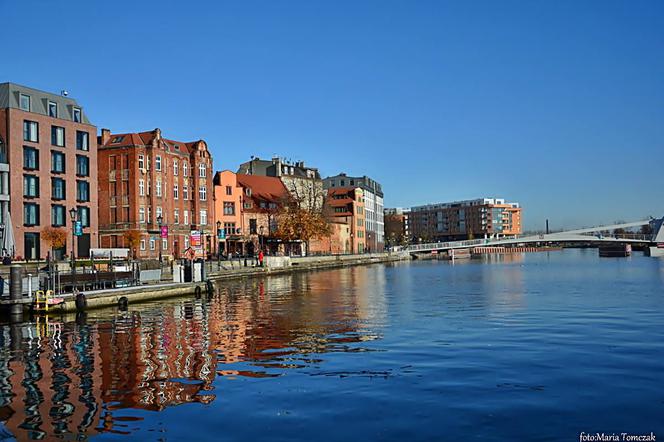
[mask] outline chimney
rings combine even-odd
[[[99,144],[103,146],[103,145],[107,144],[110,140],[111,135],[111,131],[109,129],[103,128],[102,127],[101,132],[100,142]]]

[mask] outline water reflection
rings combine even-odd
[[[333,279],[327,272],[307,273],[260,280],[250,280],[226,285],[208,299],[188,299],[144,305],[124,312],[113,310],[97,312],[86,316],[50,317],[45,321],[0,325],[0,418],[6,429],[19,439],[39,440],[66,437],[79,439],[97,433],[129,434],[131,420],[139,419],[126,411],[133,409],[156,411],[186,403],[208,403],[216,399],[213,383],[216,377],[279,377],[286,370],[318,366],[321,353],[367,351],[361,343],[379,338],[379,334],[366,325],[385,323],[384,272],[369,272],[361,267],[336,272]]]

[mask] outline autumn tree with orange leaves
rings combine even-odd
[[[124,232],[123,237],[125,244],[129,247],[133,257],[136,259],[135,252],[140,242],[141,236],[140,231],[136,230],[129,230]]]
[[[67,233],[65,229],[52,227],[47,227],[43,229],[41,236],[44,240],[49,244],[51,257],[53,254],[53,250],[58,249],[65,246],[67,238]]]
[[[281,203],[276,215],[277,227],[275,236],[284,241],[290,242],[299,240],[303,242],[308,253],[309,242],[313,239],[324,237],[330,235],[330,227],[326,215],[328,208],[326,203],[325,192],[319,179],[300,178],[296,185],[289,186],[289,198]]]

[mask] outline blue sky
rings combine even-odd
[[[269,158],[274,154],[320,167],[322,174],[367,174],[383,184],[387,206],[406,206],[483,196],[499,196],[522,203],[526,228],[541,228],[548,217],[553,228],[581,226],[664,214],[664,1],[447,2],[443,1],[277,1],[253,2],[115,1],[111,2],[0,0],[0,41],[4,41],[0,81],[11,81],[50,91],[70,90],[96,125],[117,132],[161,128],[165,136],[184,141],[205,138],[214,154],[216,169],[234,169],[251,155]]]

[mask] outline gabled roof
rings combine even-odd
[[[151,146],[157,136],[158,129],[150,131],[127,133],[111,133],[108,141],[104,144],[99,146],[100,148],[107,147]],[[161,147],[167,149],[172,152],[180,152],[187,155],[191,154],[195,150],[197,143],[203,140],[188,142],[182,142],[160,137],[160,143]]]
[[[278,202],[289,196],[287,189],[279,178],[254,175],[238,174],[236,175],[238,185],[244,188],[251,188],[251,198],[275,202]]]

